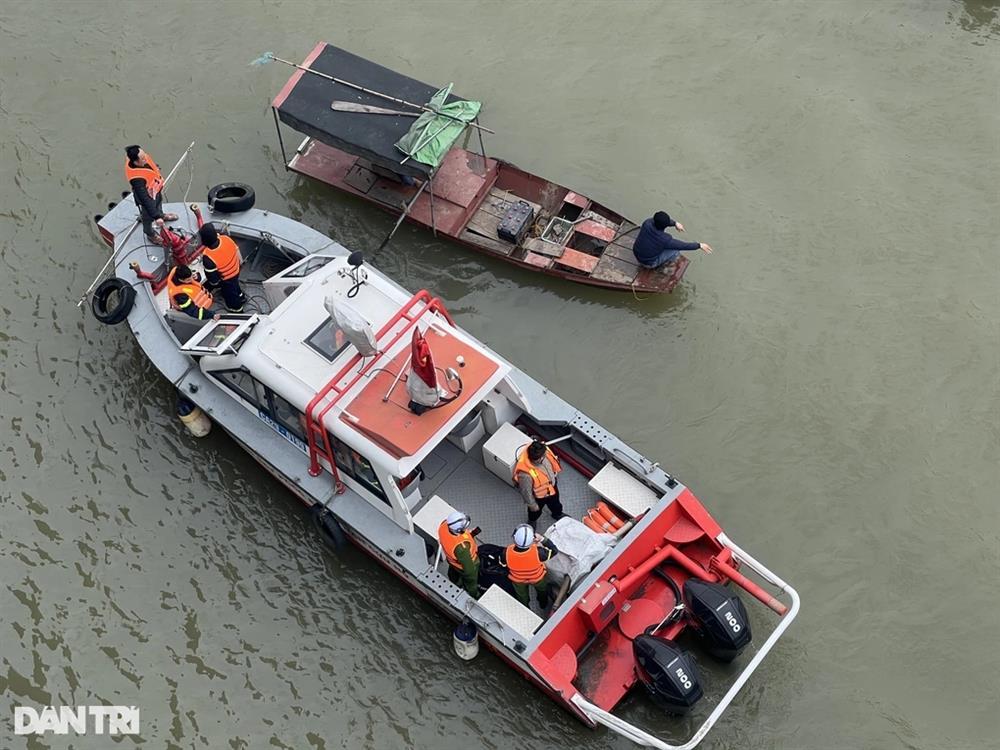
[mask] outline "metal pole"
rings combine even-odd
[[[83,294],[77,304],[78,308],[82,306],[90,292],[95,288],[109,268],[114,262],[120,250],[139,224],[140,220],[138,216],[134,219],[132,224],[119,241],[117,237],[111,255],[97,276]],[[167,185],[195,145],[192,141],[164,180],[163,186],[161,189],[161,193],[165,191]]]
[[[379,97],[400,104],[416,108],[428,112],[433,112],[441,116],[465,123],[460,118],[438,111],[425,105],[417,104],[373,90],[365,87],[318,71],[272,55],[270,59],[274,60],[333,82],[346,86],[370,95]],[[473,126],[488,133],[495,134],[494,131],[477,124]]]
[[[477,129],[477,133],[479,141],[481,151],[483,159],[483,168],[485,172],[486,166],[488,162],[488,158],[485,151],[484,141],[482,131]],[[478,124],[478,115],[473,121]]]
[[[432,223],[432,232],[435,238],[437,236],[435,220],[434,203],[433,174],[432,172],[428,179],[430,186],[429,194],[430,200],[430,211]]]
[[[286,170],[288,170],[288,161],[280,129],[279,120],[276,107],[272,107],[272,111],[276,128],[279,144],[283,159],[283,163]]]
[[[407,363],[401,368],[399,372],[395,377],[389,389],[383,397],[383,403],[388,401],[394,389],[403,375],[405,374],[412,364],[412,353],[410,358],[408,358]]]

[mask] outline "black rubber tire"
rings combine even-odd
[[[324,542],[336,552],[340,552],[347,545],[347,538],[332,512],[320,503],[315,503],[310,510],[316,528]]]
[[[94,316],[99,322],[109,325],[116,325],[124,321],[132,309],[135,298],[135,290],[126,280],[116,277],[103,281],[94,292],[91,301],[91,308]],[[112,296],[116,298],[113,306],[109,307]]]
[[[253,207],[255,203],[255,193],[253,188],[247,184],[233,182],[216,185],[209,190],[207,200],[210,209],[214,212],[229,214],[243,212]]]

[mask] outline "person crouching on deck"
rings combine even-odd
[[[126,148],[125,176],[131,187],[134,198],[147,239],[158,244],[160,240],[153,227],[153,222],[160,219],[167,222],[178,220],[177,214],[163,212],[162,208],[164,180],[158,167],[151,157],[137,145],[131,145]]]
[[[449,578],[454,584],[461,580],[470,597],[478,598],[479,590],[479,575],[480,565],[477,542],[469,530],[471,521],[468,515],[459,511],[453,511],[440,524],[438,530],[438,538],[445,556],[449,564]]]
[[[562,467],[555,455],[543,442],[536,440],[519,453],[513,473],[513,480],[519,489],[528,509],[528,523],[535,529],[543,507],[548,507],[554,520],[558,520],[564,516],[557,485],[557,476]]]
[[[683,233],[684,229],[682,224],[673,220],[666,212],[659,211],[651,218],[644,221],[633,246],[633,252],[639,264],[647,268],[656,269],[671,263],[684,251],[702,250],[709,255],[713,249],[706,243],[690,243],[676,239],[664,230],[672,226]]]
[[[530,606],[530,590],[534,587],[539,605],[543,610],[547,608],[549,603],[548,584],[548,573],[545,562],[559,552],[553,542],[535,533],[529,524],[521,524],[513,531],[513,543],[506,548],[505,561],[509,571],[509,576],[519,600],[526,606]]]
[[[178,265],[173,268],[168,276],[167,285],[168,293],[171,306],[199,320],[206,320],[213,317],[210,309],[214,301],[212,295],[208,293],[199,281],[195,279],[191,269],[185,265]]]
[[[232,313],[242,313],[245,303],[245,296],[240,286],[239,279],[241,267],[241,259],[238,247],[231,237],[219,234],[212,224],[206,223],[199,230],[199,236],[202,244],[203,262],[206,275],[206,289],[213,292],[220,288],[227,310]]]

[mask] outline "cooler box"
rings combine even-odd
[[[509,423],[503,423],[499,428],[483,445],[483,458],[485,467],[508,484],[514,486],[512,475],[519,450],[530,444],[531,438]]]

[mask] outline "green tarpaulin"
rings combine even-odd
[[[445,156],[468,123],[475,119],[481,108],[481,102],[465,100],[444,103],[451,91],[453,83],[435,93],[427,105],[434,112],[425,112],[419,116],[405,136],[395,143],[396,147],[416,161],[436,168],[440,165]]]

